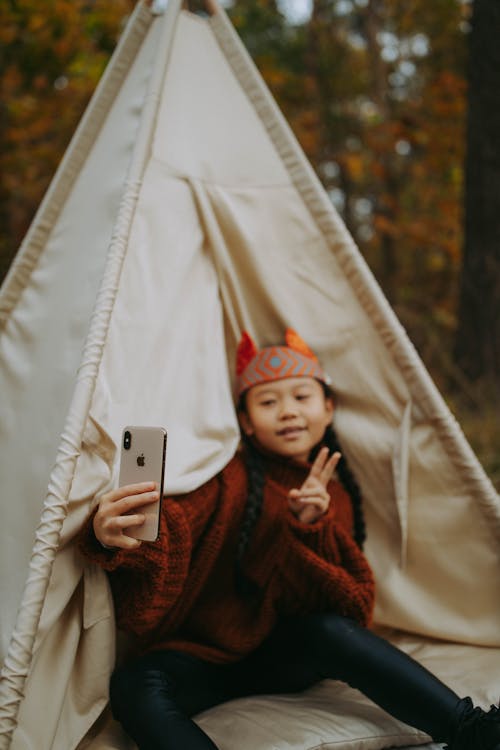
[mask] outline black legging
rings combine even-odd
[[[111,679],[110,693],[113,715],[142,750],[217,750],[215,743],[189,718],[201,711],[234,698],[255,694],[299,692],[325,678],[341,680],[356,688],[397,719],[426,732],[437,742],[448,741],[459,714],[459,697],[417,662],[381,638],[350,620],[336,615],[312,615],[285,620],[258,649],[243,661],[225,665],[213,664],[176,651],[159,651],[151,653],[116,669]]]

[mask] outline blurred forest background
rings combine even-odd
[[[324,186],[497,489],[500,485],[500,33],[500,4],[495,0],[276,0],[226,0],[226,8]],[[0,279],[3,278],[136,1],[129,0],[0,0]],[[194,2],[189,7],[197,12],[203,6]]]

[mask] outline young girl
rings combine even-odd
[[[127,536],[127,529],[145,520],[137,509],[158,498],[158,488],[151,483],[125,486],[103,494],[80,544],[85,554],[109,572],[119,627],[136,638],[135,656],[115,670],[109,691],[113,713],[141,750],[213,750],[217,747],[190,717],[211,706],[244,695],[300,691],[325,678],[345,680],[398,719],[424,731],[453,750],[500,750],[500,711],[493,707],[488,713],[473,707],[470,698],[461,699],[414,660],[368,630],[374,602],[373,574],[361,550],[364,528],[359,489],[341,453],[331,424],[334,406],[329,380],[317,359],[295,332],[287,330],[286,345],[257,349],[248,335],[244,333],[238,349],[237,372],[238,411],[244,445],[220,474],[187,495],[165,499],[158,542],[140,542]]]

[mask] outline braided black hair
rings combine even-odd
[[[248,493],[237,546],[236,563],[236,586],[239,593],[246,595],[257,593],[257,586],[243,574],[242,562],[253,531],[261,512],[262,507],[265,476],[263,457],[248,437],[243,435],[242,440],[245,447],[245,460],[248,478]]]

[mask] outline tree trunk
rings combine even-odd
[[[456,362],[472,381],[485,381],[500,386],[500,45],[499,41],[500,21],[500,4],[498,0],[474,0],[469,52],[467,146],[465,170],[465,234],[457,335],[455,349]]]
[[[393,117],[392,104],[388,95],[387,66],[382,57],[378,36],[385,26],[383,17],[384,5],[380,0],[368,0],[364,16],[364,30],[367,46],[368,60],[371,79],[370,95],[377,107],[380,117],[385,123],[389,123]],[[383,169],[383,176],[379,185],[379,196],[374,208],[375,216],[384,217],[390,225],[395,226],[399,196],[399,186],[394,167],[394,153],[387,150],[387,146],[376,158]],[[379,229],[380,262],[377,275],[386,296],[391,305],[397,305],[398,301],[398,257],[394,235],[389,231]]]

